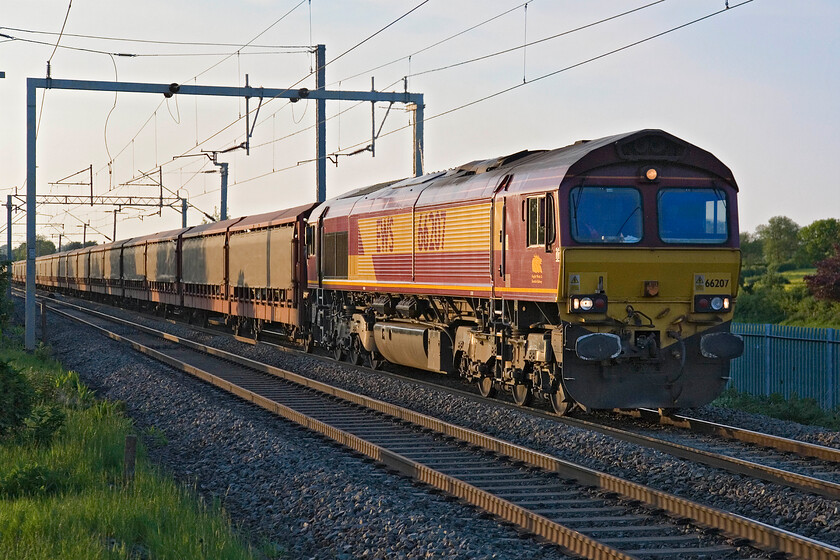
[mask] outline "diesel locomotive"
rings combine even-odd
[[[203,322],[214,315],[239,332],[281,331],[310,349],[320,345],[340,359],[377,368],[386,362],[459,376],[475,383],[484,396],[507,390],[523,406],[535,398],[548,400],[555,411],[650,407],[669,410],[704,405],[720,394],[728,379],[731,360],[743,353],[743,340],[729,332],[737,291],[740,268],[736,183],[729,168],[708,152],[661,130],[642,130],[544,151],[524,151],[417,177],[365,187],[320,203],[153,235],[37,259],[37,285],[186,314]],[[23,281],[24,263],[13,264],[14,281]]]

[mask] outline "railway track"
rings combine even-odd
[[[631,427],[625,418],[617,422],[605,415],[586,417],[562,417],[535,407],[524,408],[503,400],[483,397],[474,392],[443,383],[444,379],[429,382],[399,373],[376,371],[380,374],[439,389],[443,386],[448,391],[469,399],[515,409],[534,416],[548,419],[581,429],[594,431],[620,440],[650,448],[684,459],[742,475],[789,487],[831,499],[840,499],[840,450],[745,429],[678,415],[665,416],[654,410],[627,411],[620,414],[637,418],[641,423]],[[284,345],[261,341],[286,352],[300,352]],[[193,329],[216,335],[220,334],[219,330],[192,326]],[[235,336],[238,341],[253,344],[257,342],[250,338]],[[310,356],[332,362],[332,358],[308,354]],[[361,367],[347,363],[347,367]]]
[[[565,461],[381,401],[339,389],[288,372],[101,313],[68,304],[70,311],[57,309],[50,302],[51,311],[86,324],[153,357],[319,433],[398,472],[436,488],[576,554],[591,558],[680,558],[749,557],[754,552],[747,544],[802,558],[840,558],[838,548]]]

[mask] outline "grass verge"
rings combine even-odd
[[[774,393],[769,396],[757,396],[739,392],[733,388],[729,388],[711,405],[766,415],[774,418],[796,422],[807,425],[819,426],[834,430],[840,430],[840,406],[828,412],[822,409],[815,399],[808,398],[801,398],[794,394],[788,399],[778,393]]]
[[[31,355],[22,351],[18,345],[7,340],[0,341],[0,359],[23,373],[34,389],[35,398],[31,413],[22,426],[5,434],[0,441],[0,558],[60,560],[95,559],[245,559],[278,557],[250,546],[237,536],[219,503],[206,503],[192,491],[179,486],[149,462],[139,440],[135,479],[131,482],[123,481],[123,454],[125,435],[134,432],[131,420],[123,414],[123,408],[119,402],[97,400],[75,373],[66,371],[42,349]]]

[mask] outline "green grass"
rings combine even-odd
[[[789,283],[784,286],[789,290],[799,286],[805,286],[804,276],[808,275],[812,275],[816,273],[816,268],[806,268],[804,269],[800,269],[782,272],[780,273]]]
[[[831,411],[824,411],[814,399],[806,398],[801,398],[796,395],[786,398],[777,393],[767,396],[757,396],[739,392],[733,388],[729,388],[711,404],[717,406],[766,415],[774,418],[796,422],[807,425],[821,426],[833,430],[840,430],[840,406]]]
[[[154,467],[147,459],[142,443],[138,441],[138,456],[135,480],[123,482],[123,452],[125,436],[135,430],[118,403],[96,400],[75,374],[63,371],[58,363],[48,358],[46,349],[29,355],[7,344],[0,346],[0,358],[25,371],[43,402],[60,403],[66,421],[49,444],[38,443],[23,430],[0,441],[0,558],[57,560],[98,559],[249,559],[266,557],[239,538],[218,503],[204,503],[192,490],[180,487]]]

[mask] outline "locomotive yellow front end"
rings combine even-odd
[[[737,294],[740,265],[737,216],[737,187],[728,169],[713,156],[670,136],[647,131],[616,144],[619,157],[608,165],[587,169],[586,173],[568,177],[560,189],[562,245],[561,268],[558,279],[558,306],[563,329],[562,341],[553,341],[560,368],[564,397],[586,408],[685,408],[707,404],[721,393],[729,377],[731,360],[743,353],[743,340],[729,332]]]
[[[731,359],[740,355],[743,347],[741,340],[729,332],[738,281],[740,255],[738,249],[596,249],[568,248],[563,254],[562,317],[569,325],[565,330],[562,362],[563,384],[568,397],[589,408],[684,408],[706,404],[719,395],[727,382]]]

